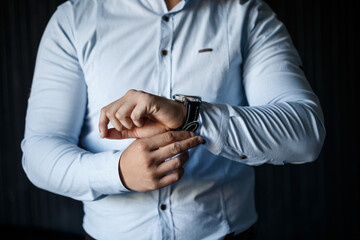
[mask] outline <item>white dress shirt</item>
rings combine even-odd
[[[37,186],[52,192],[83,201],[85,213],[83,227],[95,239],[220,239],[230,232],[242,232],[255,223],[257,218],[254,202],[254,172],[252,166],[266,163],[277,164],[310,162],[316,159],[321,149],[325,135],[323,118],[318,99],[311,89],[301,68],[301,61],[284,26],[266,4],[259,0],[195,0],[181,1],[168,12],[165,2],[160,0],[73,0],[60,5],[48,24],[40,44],[27,112],[25,137],[22,142],[24,170],[31,181]],[[203,102],[200,113],[200,126],[198,132],[208,143],[190,151],[190,158],[184,166],[185,174],[179,182],[161,189],[143,193],[126,190],[119,177],[118,166],[120,155],[134,139],[118,140],[101,139],[98,129],[100,109],[123,96],[131,88],[170,98],[174,94],[202,96]]]

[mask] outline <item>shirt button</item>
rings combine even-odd
[[[166,205],[165,204],[161,204],[160,207],[160,209],[164,211],[165,209],[166,211]]]
[[[168,52],[166,51],[168,50],[162,49],[161,51],[161,55],[164,56],[166,56]]]
[[[240,158],[242,159],[246,159],[248,157],[245,155],[241,155]]]
[[[168,16],[164,16],[162,17],[163,21],[168,22],[169,21],[169,17]]]

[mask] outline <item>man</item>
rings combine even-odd
[[[83,226],[90,238],[103,239],[252,239],[252,227],[257,218],[254,203],[254,172],[252,166],[268,163],[275,164],[310,162],[317,158],[325,137],[323,118],[318,99],[311,89],[301,69],[300,59],[285,28],[268,6],[259,0],[208,1],[204,0],[160,1],[135,0],[131,1],[74,1],[65,2],[58,8],[46,28],[39,50],[27,115],[25,137],[22,143],[24,171],[35,185],[49,191],[83,201],[85,214]]]

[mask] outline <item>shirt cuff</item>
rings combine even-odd
[[[206,102],[202,102],[200,109],[199,119],[199,123],[198,135],[202,136],[206,141],[205,147],[212,153],[216,155],[220,154],[224,145],[225,136],[223,135],[225,132],[224,130],[228,124],[227,118],[228,114],[228,107],[224,104],[211,104]]]
[[[99,196],[103,195],[107,195],[123,193],[130,192],[124,185],[121,180],[118,169],[119,167],[119,162],[122,152],[123,151],[106,151],[108,152],[103,152],[89,155],[86,161],[90,186],[95,195]]]

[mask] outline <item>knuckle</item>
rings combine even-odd
[[[106,110],[105,113],[106,117],[109,118],[113,115],[112,114],[110,111]]]
[[[147,143],[144,141],[138,141],[136,144],[137,149],[140,149],[138,150],[143,151],[147,149]]]
[[[141,92],[141,96],[140,94],[138,100],[141,104],[146,104],[150,102],[151,100],[151,95],[147,94],[149,93]]]
[[[127,91],[125,95],[131,95],[137,92],[135,89],[131,89]]]
[[[181,178],[183,174],[183,172],[181,171],[177,171],[175,175],[174,174],[174,178],[175,182],[179,181]]]
[[[181,177],[180,176],[178,173],[174,175],[174,180],[175,182],[179,181]]]
[[[150,96],[152,95],[147,92],[141,90],[137,92],[139,93],[143,96]]]
[[[173,143],[171,148],[171,152],[175,155],[179,153],[180,153],[181,148],[179,143],[178,142],[174,142],[176,143]]]
[[[106,115],[106,114],[108,111],[107,107],[102,107],[104,108],[101,108],[100,112],[102,115]]]
[[[171,142],[175,140],[175,136],[174,132],[170,132],[172,131],[166,133],[165,137],[167,141],[167,142]]]
[[[140,94],[139,98],[141,99],[145,99],[144,100],[148,98],[149,94],[143,91],[138,91],[139,95]]]
[[[180,159],[181,158],[176,157],[178,158],[174,158],[174,162],[173,165],[174,163],[174,168],[177,169],[181,167],[182,163]]]
[[[192,141],[188,141],[187,143],[186,141],[186,149],[189,149],[193,147],[196,142]]]
[[[120,112],[119,111],[115,113],[115,117],[118,119],[122,118],[120,117],[122,116]]]

